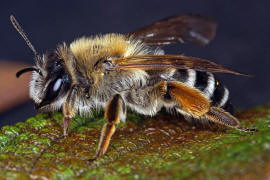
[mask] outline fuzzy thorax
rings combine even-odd
[[[138,55],[148,54],[152,51],[149,48],[139,41],[135,40],[131,38],[127,38],[125,35],[117,34],[105,34],[107,35],[102,35],[91,37],[83,37],[78,39],[74,41],[70,44],[70,49],[73,54],[79,63],[86,65],[86,67],[90,67],[94,65],[96,61],[102,58],[124,57]]]

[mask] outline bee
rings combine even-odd
[[[192,14],[183,14],[166,18],[127,34],[119,34],[113,33],[88,37],[82,37],[75,40],[70,44],[62,43],[53,51],[49,53],[39,54],[29,40],[20,25],[11,14],[10,19],[12,24],[24,39],[34,54],[35,65],[17,72],[17,77],[26,72],[32,71],[32,76],[29,93],[35,104],[35,108],[42,112],[53,112],[61,110],[63,114],[63,135],[67,136],[72,118],[77,114],[88,116],[95,109],[105,109],[105,117],[107,121],[103,126],[95,159],[99,158],[106,153],[111,139],[116,129],[116,125],[121,121],[125,123],[127,108],[144,115],[153,116],[165,107],[169,112],[174,111],[183,115],[187,120],[191,118],[201,122],[211,122],[242,131],[255,131],[255,129],[248,129],[241,127],[237,118],[232,115],[233,109],[229,99],[229,90],[215,77],[214,73],[225,73],[237,75],[246,75],[229,69],[208,60],[180,55],[169,55],[164,53],[163,47],[170,44],[189,42],[201,45],[206,45],[214,38],[217,24],[214,20],[208,17]]]

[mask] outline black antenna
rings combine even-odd
[[[22,37],[25,41],[28,46],[33,52],[35,57],[38,57],[38,54],[34,47],[28,38],[26,34],[23,29],[22,29],[20,25],[17,21],[13,15],[11,15],[10,18],[10,20],[14,27]]]
[[[32,71],[36,71],[38,73],[42,76],[41,71],[39,69],[32,67],[28,67],[30,68],[26,68],[22,69],[16,73],[16,77],[18,78],[22,75],[21,74]]]

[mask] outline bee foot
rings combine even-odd
[[[64,117],[63,122],[63,134],[65,137],[68,136],[68,132],[70,127],[71,120],[72,119],[68,117]]]
[[[94,162],[99,159],[97,156],[94,158],[92,158],[87,161],[89,162]]]
[[[258,132],[258,129],[254,128],[250,129],[242,127],[240,127],[236,128],[241,131],[248,132]]]

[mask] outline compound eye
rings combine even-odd
[[[105,69],[107,69],[108,70],[113,68],[114,66],[112,62],[108,60],[106,60],[103,62]]]
[[[49,84],[47,88],[45,98],[43,99],[41,103],[36,106],[37,109],[45,105],[49,104],[58,97],[59,94],[62,86],[63,84],[63,79],[61,78],[57,78],[59,79],[54,80],[51,82]]]
[[[43,100],[50,101],[51,101],[55,99],[58,95],[60,91],[62,84],[63,80],[60,78],[57,79],[51,82],[50,83],[48,86],[45,99]]]
[[[53,91],[56,92],[58,91],[61,86],[62,83],[62,79],[61,78],[57,79],[57,80],[54,85],[53,87]]]

